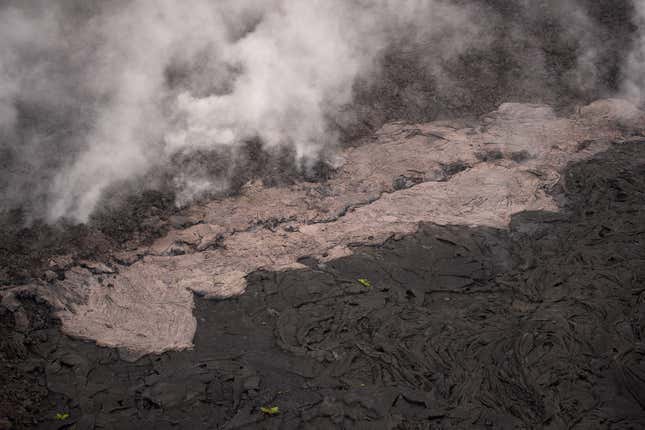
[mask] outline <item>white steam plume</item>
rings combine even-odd
[[[344,107],[351,103],[356,78],[378,78],[383,53],[393,45],[405,49],[427,44],[432,55],[422,61],[444,96],[458,90],[462,76],[453,76],[442,66],[470,49],[488,47],[501,18],[479,1],[450,2],[442,0],[205,0],[121,0],[110,2],[95,0],[19,0],[0,3],[0,157],[7,153],[8,173],[0,172],[1,210],[18,206],[28,193],[43,200],[34,209],[51,221],[66,217],[85,222],[109,186],[138,177],[166,165],[174,155],[234,147],[250,139],[259,139],[265,147],[292,147],[300,164],[307,166],[337,143],[337,135],[329,123],[345,114]],[[577,0],[552,3],[550,14],[562,20],[565,36],[583,45],[572,79],[583,86],[596,79],[594,64],[598,58],[592,23]],[[196,171],[180,171],[176,178],[182,203],[197,195],[226,186],[226,179],[215,181]],[[643,88],[644,41],[630,59],[626,90],[632,94]],[[547,68],[541,55],[523,56],[519,50],[512,54],[523,61],[527,70]],[[531,2],[524,0],[517,3],[527,17],[544,13]],[[515,26],[509,34],[526,39],[523,28]],[[638,9],[645,22],[645,6],[638,0]],[[484,77],[494,88],[496,75]]]
[[[645,4],[645,0],[634,0],[634,8],[635,14],[634,19],[634,23],[637,27],[637,37],[633,43],[632,50],[626,61],[624,73],[625,77],[622,87],[621,96],[640,106],[645,102]]]
[[[335,144],[336,138],[326,121],[351,100],[355,78],[373,67],[391,34],[439,31],[449,27],[477,28],[465,10],[435,1],[409,1],[367,0],[352,2],[337,0],[210,1],[194,0],[188,4],[171,0],[134,0],[109,4],[93,3],[83,16],[82,3],[65,7],[55,3],[34,2],[1,9],[4,33],[11,35],[0,43],[0,52],[35,53],[37,48],[20,46],[28,40],[52,40],[55,45],[48,54],[64,53],[63,67],[75,69],[68,79],[83,90],[77,103],[86,105],[91,117],[89,130],[83,130],[80,148],[71,153],[67,164],[54,175],[48,193],[47,217],[52,221],[65,216],[86,221],[108,185],[143,174],[152,167],[161,165],[173,154],[236,144],[250,138],[259,138],[266,147],[287,145],[295,149],[296,157],[305,164],[316,159],[321,149]],[[11,128],[17,115],[13,103],[17,96],[32,92],[19,78],[26,68],[56,65],[60,60],[3,57],[0,97],[0,127]],[[192,178],[184,183],[199,183],[199,190],[205,189],[204,178]],[[450,48],[452,56],[464,48],[460,44]],[[53,88],[65,88],[68,83],[52,83]],[[177,85],[172,85],[173,73],[179,76]]]

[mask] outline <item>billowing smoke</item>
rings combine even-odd
[[[169,165],[195,154],[226,154],[226,163],[235,163],[235,152],[244,142],[259,141],[266,151],[289,148],[299,169],[308,169],[332,152],[349,125],[365,123],[376,127],[379,121],[409,116],[431,119],[449,100],[462,100],[458,108],[467,111],[483,93],[486,100],[525,94],[508,88],[533,88],[528,97],[560,97],[560,88],[589,93],[606,91],[599,83],[609,72],[600,66],[616,48],[605,43],[608,28],[600,26],[582,1],[521,2],[417,0],[192,0],[121,0],[113,2],[78,0],[35,0],[0,2],[0,195],[0,211],[21,206],[36,218],[87,220],[110,187],[136,180],[152,181],[150,172],[170,171],[179,203],[187,203],[194,197],[228,189],[234,169],[226,166],[216,175],[187,163],[168,169]],[[623,90],[635,95],[644,86],[639,72],[645,68],[645,29],[626,63]],[[553,63],[552,53],[527,24],[553,25],[552,43],[564,51],[554,53],[569,62],[562,67]],[[402,80],[391,64],[407,60],[415,74]],[[645,21],[645,6],[635,5]]]
[[[639,105],[643,104],[645,95],[645,1],[641,0],[635,0],[634,7],[634,23],[637,28],[637,35],[630,53],[627,59],[625,67],[625,78],[621,88],[622,92],[622,96]]]

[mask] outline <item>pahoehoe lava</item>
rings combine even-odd
[[[551,429],[645,429],[645,0],[321,0],[194,0],[190,2],[130,0],[0,0],[0,430],[33,429]]]
[[[307,260],[308,269],[277,272],[257,271],[250,275],[245,295],[220,301],[198,300],[195,312],[198,324],[193,350],[146,356],[133,363],[121,361],[116,350],[62,336],[44,301],[27,291],[18,295],[26,314],[1,307],[0,353],[2,414],[7,406],[19,404],[17,428],[322,428],[596,428],[629,429],[645,427],[645,246],[645,141],[615,142],[607,151],[569,165],[552,192],[566,199],[562,213],[537,211],[514,214],[509,229],[424,224],[418,233],[382,245],[356,248],[353,255],[329,262]],[[263,406],[277,406],[280,413],[272,417],[261,412]],[[70,413],[68,421],[55,421],[55,413]]]

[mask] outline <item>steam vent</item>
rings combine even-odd
[[[503,429],[645,429],[645,0],[117,0],[0,0],[0,429],[155,429]]]

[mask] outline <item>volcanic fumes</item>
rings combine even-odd
[[[0,428],[272,429],[319,428],[550,428],[645,429],[644,299],[645,77],[645,7],[642,0],[193,0],[0,0]]]
[[[240,147],[256,139],[272,158],[288,149],[294,167],[306,174],[336,151],[338,144],[371,133],[387,120],[424,120],[486,113],[505,101],[546,102],[564,107],[617,93],[638,99],[643,61],[642,8],[639,2],[544,1],[540,2],[474,1],[467,2],[362,0],[358,2],[277,0],[269,1],[193,1],[189,8],[172,1],[127,1],[111,2],[87,1],[7,1],[0,8],[0,151],[3,168],[0,174],[1,210],[22,209],[28,223],[37,219],[87,221],[98,206],[109,205],[113,189],[153,189],[176,194],[180,207],[197,198],[224,194],[238,182],[236,165],[243,164]],[[180,161],[203,156],[228,160],[220,169],[194,168],[195,163]]]

